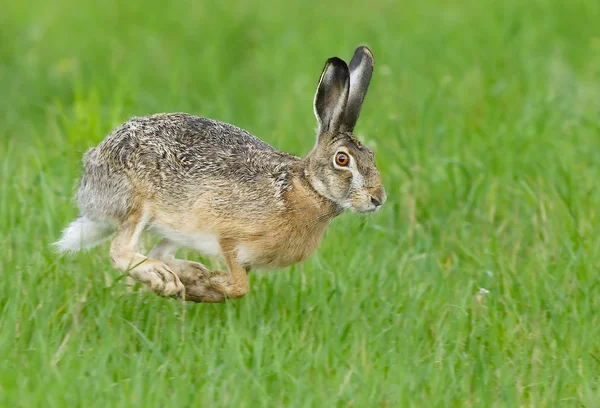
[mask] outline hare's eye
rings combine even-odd
[[[345,153],[341,152],[337,152],[339,153],[336,153],[335,160],[336,164],[340,166],[344,166],[344,167],[348,165],[350,160],[349,161],[349,156]]]

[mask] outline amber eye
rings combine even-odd
[[[336,164],[340,166],[347,166],[349,163],[349,156],[345,153],[341,152],[337,152],[335,158]]]

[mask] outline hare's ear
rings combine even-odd
[[[346,111],[347,100],[349,95],[350,77],[348,66],[344,61],[336,57],[328,59],[321,75],[314,99],[314,111],[319,124],[318,138],[319,142],[326,135],[335,135],[339,130]]]
[[[365,46],[361,46],[356,49],[349,66],[350,74],[350,90],[347,105],[342,123],[341,130],[352,132],[357,122],[363,102],[367,92],[374,68],[374,60],[372,52]]]

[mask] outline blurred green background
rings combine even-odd
[[[263,2],[39,1],[4,1],[0,15],[0,217],[0,406],[21,406],[276,406],[437,407],[598,406],[600,399],[600,243],[598,182],[600,159],[600,1],[510,0]],[[335,220],[318,252],[309,260],[286,270],[252,273],[250,295],[224,305],[187,305],[126,286],[109,264],[107,245],[70,257],[58,257],[50,246],[77,211],[72,199],[83,152],[132,115],[182,111],[235,123],[285,151],[301,155],[313,147],[316,123],[311,109],[315,86],[326,58],[336,55],[348,60],[359,43],[371,46],[377,65],[356,132],[375,152],[389,198],[381,212],[365,218],[349,213]]]

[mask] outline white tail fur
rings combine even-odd
[[[91,220],[85,216],[80,216],[71,223],[63,232],[61,239],[54,244],[59,252],[65,252],[78,251],[91,248],[101,243],[107,239],[115,232],[115,228],[110,222],[104,221],[99,221]]]

